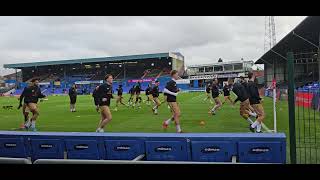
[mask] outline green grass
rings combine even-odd
[[[242,118],[239,114],[239,102],[236,107],[232,107],[227,103],[219,110],[215,116],[208,115],[208,110],[213,106],[208,102],[204,102],[205,93],[198,93],[180,93],[178,99],[182,113],[181,120],[181,126],[183,131],[193,133],[208,133],[231,132],[249,132],[247,121]],[[37,127],[38,131],[73,132],[94,132],[101,116],[95,111],[92,96],[78,96],[77,103],[77,112],[73,113],[69,112],[69,100],[68,96],[50,96],[48,101],[39,102],[40,115],[37,121]],[[159,133],[164,132],[162,129],[162,122],[171,116],[170,112],[166,104],[162,104],[157,115],[152,115],[151,107],[142,103],[142,109],[137,109],[129,108],[125,106],[119,106],[118,111],[112,111],[113,119],[111,123],[104,129],[108,132],[150,132]],[[21,110],[17,110],[18,101],[16,97],[0,97],[0,105],[14,105],[14,110],[8,110],[0,109],[0,130],[12,130],[18,128],[23,121]],[[288,136],[288,110],[286,101],[281,101],[277,103],[278,132],[284,132]],[[273,129],[273,116],[272,99],[265,97],[263,103],[266,115],[265,124],[271,129]],[[172,123],[166,132],[175,132],[175,128]],[[111,101],[111,109],[115,108],[115,100]],[[125,95],[124,102],[127,102],[129,96]],[[201,127],[200,122],[205,120],[205,125]],[[289,148],[287,148],[287,158],[289,154]],[[146,100],[146,96],[142,95],[143,99]],[[161,95],[160,100],[164,97]],[[221,100],[224,98],[221,96]]]
[[[181,125],[184,131],[200,133],[209,132],[248,132],[248,125],[247,121],[241,118],[239,114],[239,103],[233,108],[227,103],[219,110],[215,116],[208,115],[208,110],[213,106],[208,102],[204,102],[205,93],[181,93],[178,98],[182,114],[181,119]],[[77,103],[77,112],[73,113],[69,112],[69,98],[66,96],[50,96],[48,101],[39,102],[40,115],[37,122],[37,130],[42,131],[75,132],[91,132],[95,131],[98,122],[100,118],[99,114],[95,111],[92,96],[78,96]],[[152,115],[151,106],[147,106],[146,104],[142,104],[142,109],[136,109],[130,108],[123,106],[119,106],[118,111],[112,111],[113,119],[111,123],[106,127],[106,131],[111,132],[163,132],[161,126],[163,121],[171,116],[170,112],[166,104],[162,104],[157,115]],[[8,110],[0,109],[1,118],[0,123],[0,130],[11,130],[18,127],[23,121],[22,111],[15,108],[13,110]],[[288,128],[288,123],[287,102],[279,102],[278,107],[278,132],[287,132]],[[272,101],[269,97],[264,99],[264,106],[266,113],[266,118],[265,123],[270,129],[273,128],[273,120]],[[0,100],[0,105],[14,105],[14,107],[18,106],[18,100],[14,97],[2,97]],[[166,132],[176,132],[173,124]],[[115,108],[115,101],[111,101],[111,109]],[[205,125],[201,127],[200,122],[201,120],[205,121]],[[125,95],[124,100],[126,102],[129,96]],[[143,95],[144,100],[147,98]]]

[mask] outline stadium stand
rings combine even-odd
[[[172,69],[178,69],[180,75],[184,75],[184,57],[179,53],[160,53],[156,54],[147,54],[127,56],[121,56],[100,58],[84,59],[40,62],[16,64],[8,64],[3,66],[7,68],[21,69],[23,82],[19,82],[14,95],[20,95],[23,88],[27,86],[31,79],[38,78],[43,85],[41,85],[41,90],[45,92],[46,95],[59,94],[66,94],[65,90],[71,87],[72,84],[77,84],[78,92],[80,94],[85,94],[92,93],[93,89],[98,85],[97,81],[103,80],[106,74],[110,74],[114,75],[114,79],[113,90],[115,91],[118,85],[122,83],[125,94],[127,93],[131,87],[140,81],[141,82],[142,90],[145,90],[149,84],[157,79],[160,81],[160,90],[162,90],[169,79],[170,81],[169,74]]]

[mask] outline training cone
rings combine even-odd
[[[200,121],[200,125],[203,126],[205,125],[205,123],[202,119],[202,121]]]

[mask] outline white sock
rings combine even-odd
[[[251,127],[254,128],[256,128],[259,123],[258,121],[254,121],[256,122],[252,123]]]
[[[256,117],[258,115],[254,112],[249,112],[249,115],[253,117]]]
[[[156,110],[157,108],[157,106],[155,106],[154,105],[153,110]]]
[[[261,129],[262,125],[259,121],[256,127],[258,128],[256,130],[257,132],[261,132]]]
[[[31,128],[35,128],[36,124],[36,121],[32,121],[31,124]]]
[[[156,108],[154,111],[156,113],[158,113]]]
[[[214,106],[211,111],[214,112],[215,112],[216,108],[216,106]]]
[[[179,134],[181,132],[181,128],[180,125],[176,125],[176,130]]]
[[[248,116],[247,121],[251,124],[253,124],[253,122]]]
[[[104,129],[100,128],[99,129],[98,127],[97,132],[104,132]]]
[[[169,125],[172,120],[172,118],[169,118],[169,119],[165,121],[165,124]]]
[[[31,124],[31,120],[29,119],[25,124],[25,126],[29,127]]]

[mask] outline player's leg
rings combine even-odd
[[[251,117],[252,117],[256,118],[257,116],[257,114],[254,108],[249,104],[248,108],[249,106],[249,112],[248,112],[250,116]]]
[[[250,125],[253,123],[253,122],[249,116],[249,110],[250,112],[249,104],[250,106],[249,101],[250,100],[246,100],[246,101],[240,103],[240,114],[244,119],[248,121]]]
[[[73,112],[73,107],[72,98],[73,97],[69,96],[70,104],[70,112]]]
[[[152,102],[154,104],[152,108],[151,107],[153,114],[154,112],[155,106],[155,102],[153,96],[152,95],[148,95],[148,97],[151,103]]]
[[[28,107],[32,113],[33,115],[31,119],[31,129],[32,131],[36,131],[36,121],[39,115],[39,110],[38,112],[37,104],[33,103],[28,103]],[[29,124],[28,126],[30,126]]]
[[[208,99],[208,93],[206,93],[206,98],[205,96],[204,101],[207,101]]]
[[[25,129],[29,128],[26,126],[28,122],[30,123],[29,120],[30,122],[29,117],[29,111],[30,113],[29,107],[28,109],[26,104],[23,104],[22,109],[22,113],[24,117],[24,124],[23,122],[20,127],[21,129]]]
[[[262,123],[263,123],[265,116],[264,108],[263,108],[262,104],[256,104],[252,105],[253,108],[254,109],[258,116],[256,120],[251,126],[251,128],[256,129],[256,132],[259,133],[261,132]]]
[[[158,114],[158,107],[160,106],[160,102],[158,98],[156,97],[155,96],[154,101],[155,106],[153,108],[154,114]]]
[[[73,100],[73,112],[76,112],[76,106],[77,96],[75,96]]]
[[[211,110],[211,112],[214,116],[216,114],[216,110],[220,107],[221,107],[222,104],[219,98],[219,96],[215,98],[214,99],[215,105]]]
[[[140,94],[137,93],[136,95],[136,99],[135,103],[139,109],[140,107],[141,109],[140,105],[140,101],[141,97],[140,99]]]
[[[22,112],[24,117],[24,123],[26,123],[29,119],[29,113],[30,111],[26,104],[23,104],[22,108]]]
[[[171,113],[172,114],[170,118],[164,121],[162,125],[163,129],[167,129],[168,125],[173,121],[174,121],[174,112],[173,108],[171,104],[171,102],[167,102],[169,108]]]
[[[118,109],[118,105],[120,101],[120,96],[117,96],[116,101],[116,106],[114,110],[117,111]]]
[[[224,102],[223,100],[222,104],[225,104],[228,98],[228,96],[224,96]]]
[[[181,114],[179,106],[177,103],[178,102],[172,102],[172,104],[171,104],[174,114],[175,115],[173,115],[176,127],[176,131],[177,133],[181,133],[182,132],[180,124],[180,118]]]
[[[120,104],[125,105],[123,102],[123,97],[124,96],[120,95],[120,101],[119,99]]]
[[[98,127],[96,132],[104,132],[104,128],[112,119],[112,115],[110,110],[108,106],[100,106],[101,114],[101,120]]]

